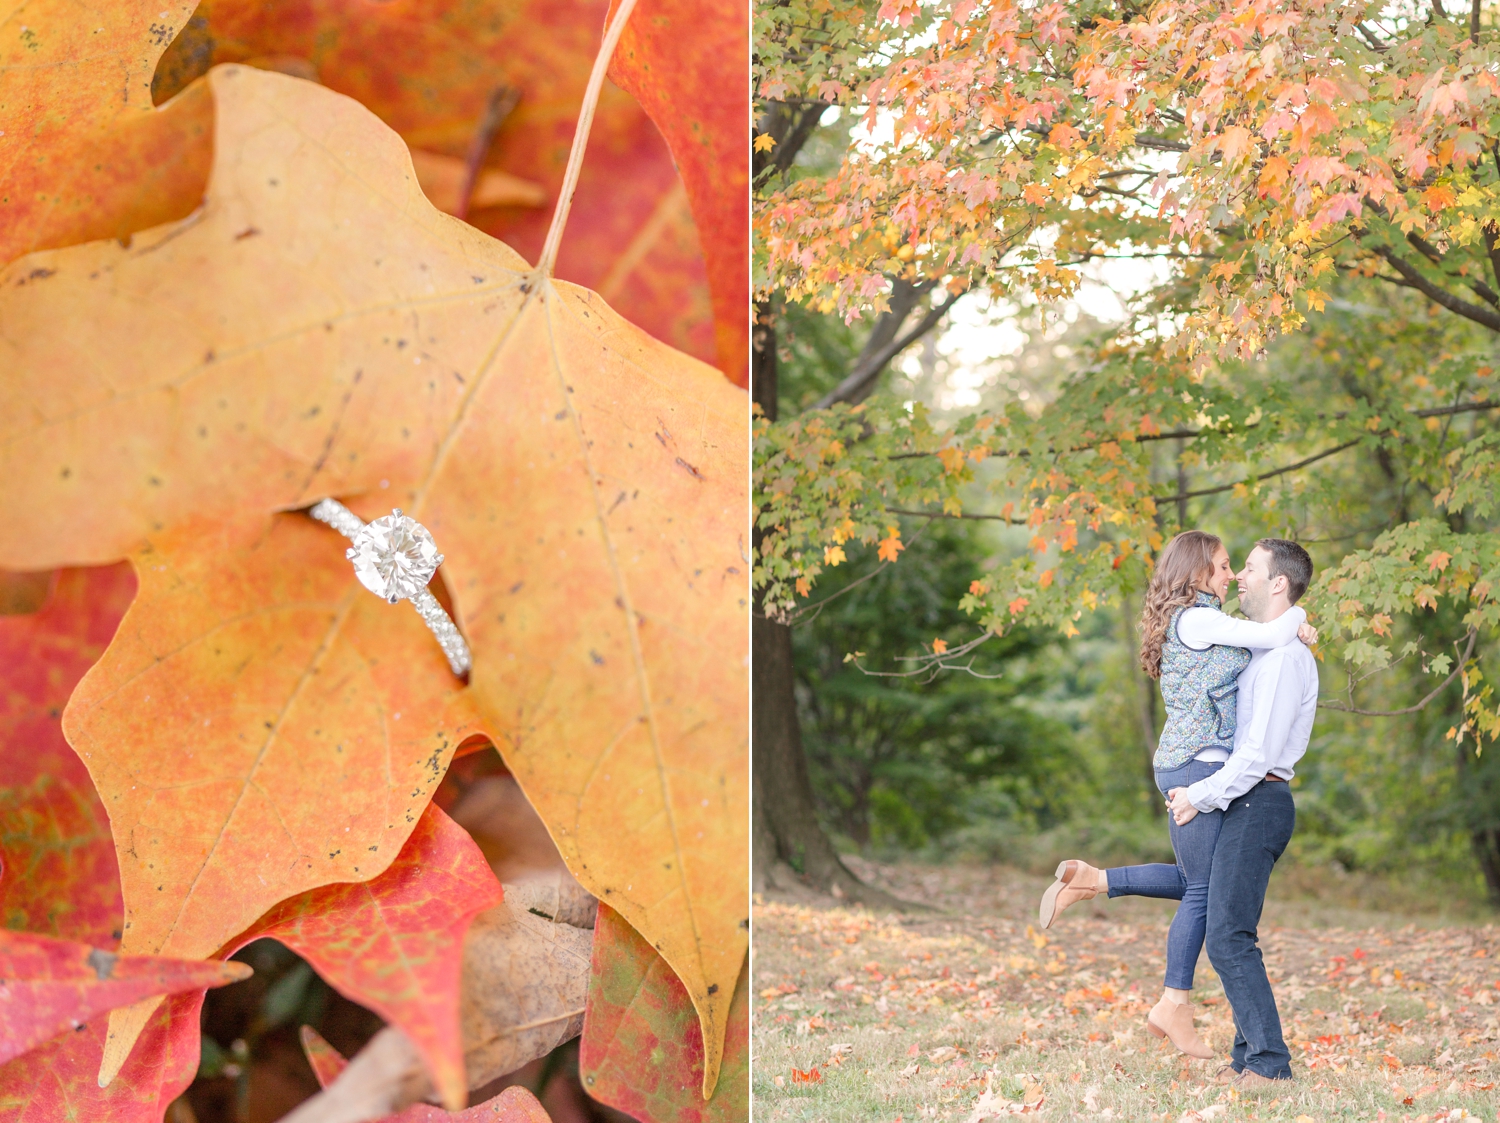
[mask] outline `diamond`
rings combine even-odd
[[[354,564],[356,576],[365,587],[391,603],[414,597],[425,589],[443,560],[430,533],[421,525],[397,509],[391,515],[374,520],[363,527],[353,538],[353,545],[347,555]]]

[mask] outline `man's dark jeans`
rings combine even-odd
[[[1295,805],[1287,783],[1263,781],[1231,803],[1223,814],[1209,884],[1206,950],[1232,1008],[1236,1030],[1232,1056],[1234,1070],[1250,1069],[1262,1077],[1291,1079],[1290,1055],[1283,1039],[1280,1019],[1258,945],[1257,929],[1272,868],[1288,844],[1295,826]]]

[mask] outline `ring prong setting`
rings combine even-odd
[[[444,559],[437,549],[430,531],[395,507],[391,515],[365,523],[336,499],[325,498],[308,509],[309,516],[334,528],[353,543],[344,556],[352,563],[359,583],[393,606],[403,599],[410,600],[417,613],[437,639],[452,672],[461,678],[469,674],[472,659],[464,637],[428,587]]]

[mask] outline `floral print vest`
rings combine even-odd
[[[1182,606],[1172,613],[1161,654],[1160,684],[1167,717],[1152,764],[1158,772],[1181,767],[1206,748],[1217,745],[1232,751],[1236,726],[1237,678],[1250,662],[1252,653],[1243,648],[1216,644],[1200,652],[1187,647],[1177,636],[1178,620],[1187,607],[1220,608],[1220,599],[1200,591],[1193,606]]]

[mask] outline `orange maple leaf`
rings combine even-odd
[[[50,270],[51,285],[6,285],[4,363],[15,400],[32,402],[28,420],[10,418],[3,462],[14,483],[5,512],[34,510],[27,530],[5,536],[3,564],[22,569],[133,556],[143,584],[132,620],[74,698],[65,721],[111,808],[129,918],[123,952],[207,955],[276,901],[326,882],[369,879],[393,859],[462,729],[483,722],[585,886],[612,899],[682,976],[702,1019],[710,1087],[745,942],[743,884],[724,870],[744,860],[743,816],[727,812],[746,796],[742,647],[746,593],[737,537],[744,504],[744,396],[709,369],[647,338],[590,294],[549,278],[553,240],[540,268],[430,206],[415,185],[405,144],[358,104],[312,83],[231,66],[210,75],[216,110],[215,167],[200,215],[180,230],[32,256],[13,270]],[[369,516],[394,501],[431,527],[448,558],[443,571],[475,656],[471,686],[443,680],[435,646],[409,611],[386,611],[327,563],[326,530],[285,511],[333,493]],[[165,776],[154,748],[167,745],[202,778],[195,787]],[[658,783],[657,761],[681,758],[709,786]],[[148,1014],[112,1015],[116,1066]],[[592,780],[607,745],[613,774],[637,780],[631,800]],[[62,522],[43,513],[57,500],[89,515]],[[671,858],[644,864],[620,839]],[[337,208],[337,220],[309,221],[318,206]],[[685,559],[724,580],[699,581]],[[242,876],[251,861],[269,884]],[[128,759],[142,753],[151,782]],[[537,533],[495,535],[522,523]]]
[[[940,638],[935,638],[932,644],[932,650],[934,654],[940,655],[945,654],[949,646],[946,641]]]
[[[1048,137],[1049,142],[1061,149],[1066,151],[1081,142],[1082,136],[1079,130],[1065,122],[1058,122],[1050,131]]]
[[[1452,205],[1456,197],[1449,185],[1439,183],[1424,190],[1421,196],[1424,203],[1432,213],[1437,213]]]
[[[878,548],[878,558],[884,562],[896,562],[900,553],[905,547],[900,538],[899,528],[889,527],[887,537],[880,541]]]
[[[500,74],[523,108],[504,119],[504,143],[495,144],[476,180],[469,221],[533,259],[541,246],[548,214],[537,203],[555,199],[562,184],[571,126],[596,50],[606,5],[593,2],[561,18],[550,0],[483,0],[471,5],[440,5],[415,13],[404,4],[361,7],[301,0],[262,6],[225,0],[164,4],[122,0],[86,22],[53,1],[28,7],[28,24],[42,33],[27,66],[0,72],[0,131],[32,139],[0,202],[0,264],[32,250],[130,234],[191,215],[202,199],[213,155],[214,106],[204,75],[217,63],[300,64],[300,74],[357,99],[398,130],[411,146],[419,183],[437,205],[451,209],[475,134]],[[596,110],[593,145],[573,196],[573,216],[556,275],[594,289],[618,312],[666,343],[712,362],[743,325],[744,300],[728,318],[714,319],[725,293],[720,276],[745,276],[744,191],[739,192],[742,218],[712,229],[723,203],[700,207],[688,180],[695,154],[683,151],[680,179],[665,135],[673,127],[648,100],[606,95]],[[721,66],[719,79],[695,90],[694,115],[724,112],[723,99],[745,94]],[[688,57],[693,43],[724,22],[718,5],[703,5],[689,31],[675,37]],[[730,181],[749,171],[745,153],[716,165],[716,199],[734,191]],[[726,373],[744,383],[745,345]],[[26,188],[32,174],[49,177],[44,191]],[[705,150],[722,141],[716,134],[695,134]]]

